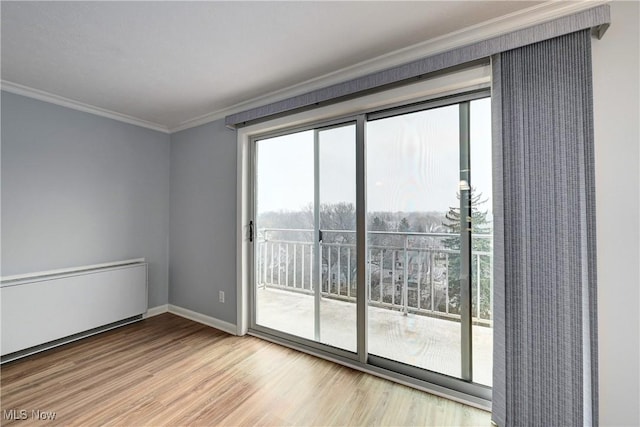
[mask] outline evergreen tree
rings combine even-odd
[[[398,227],[398,231],[401,232],[405,232],[410,231],[410,226],[408,221],[406,217],[403,217],[400,222]]]
[[[447,270],[450,311],[454,313],[459,313],[460,307],[460,236],[461,218],[460,207],[456,206],[449,209],[445,216],[446,220],[443,225],[449,232],[459,236],[444,239],[443,243],[445,248],[456,252],[449,254],[448,271]],[[490,234],[492,230],[491,224],[487,218],[488,211],[479,209],[488,201],[482,197],[482,193],[477,193],[474,187],[470,193],[471,209],[472,253],[483,252],[491,252],[491,239],[478,236]],[[486,317],[490,313],[491,307],[489,306],[491,286],[491,266],[490,259],[486,256],[480,256],[480,263],[475,262],[476,257],[472,256],[472,311],[475,315],[477,309],[475,306],[477,298],[476,291],[478,284],[474,281],[480,280],[481,303],[480,312],[481,316]],[[460,193],[456,193],[456,198],[460,201]],[[481,272],[474,271],[479,266]],[[444,311],[446,309],[443,305],[440,310]]]

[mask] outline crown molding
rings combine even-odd
[[[44,91],[4,80],[0,81],[2,91],[20,95],[87,113],[146,128],[165,133],[170,133],[169,128],[166,126],[102,108],[57,95]]]
[[[492,38],[595,7],[611,2],[609,0],[585,0],[581,1],[551,1],[486,21],[469,27],[364,61],[359,63],[258,97],[184,121],[168,130],[172,133],[191,128],[217,120],[238,112],[299,95],[379,71],[483,40]]]

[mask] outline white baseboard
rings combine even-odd
[[[236,325],[216,318],[204,315],[200,313],[170,304],[168,306],[168,312],[211,327],[215,328],[233,335],[237,335],[237,329]]]
[[[163,304],[165,305],[162,305],[150,308],[147,311],[143,316],[145,318],[153,317],[154,316],[165,313],[169,311],[169,305],[167,304]]]

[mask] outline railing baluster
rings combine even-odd
[[[263,286],[266,286],[267,282],[267,270],[268,266],[267,262],[268,250],[268,245],[266,241],[265,241],[263,245]]]
[[[433,290],[434,286],[434,270],[433,272],[435,265],[435,254],[432,252],[430,252],[429,257],[429,280],[431,293],[430,302],[431,312],[435,312],[434,294]],[[447,289],[448,287],[448,278],[447,280]]]
[[[406,234],[404,237],[404,255],[403,278],[403,299],[404,306],[403,308],[405,316],[408,314],[408,249],[407,251],[408,243],[408,237]]]
[[[304,261],[305,249],[304,251],[305,245],[301,243],[301,289],[304,289],[305,285],[305,265]]]
[[[417,309],[420,310],[421,308],[421,295],[422,263],[423,255],[422,251],[418,250],[417,253],[418,261],[417,282],[416,286],[417,292]]]
[[[369,265],[368,272],[368,278],[367,282],[368,290],[368,304],[371,300],[371,293],[372,271],[371,273],[372,267],[372,250],[369,250],[368,259],[368,267]]]
[[[296,276],[297,256],[297,244],[293,244],[293,252],[294,250],[293,257],[293,288],[297,288],[296,280]]]
[[[327,257],[328,261],[327,282],[327,294],[331,294],[331,281],[332,277],[331,268],[331,246],[327,246],[328,258]]]
[[[393,259],[392,266],[392,304],[395,305],[396,282],[396,267],[397,251],[393,250],[395,251],[392,251],[392,261]]]
[[[476,276],[477,280],[476,287],[476,319],[480,320],[480,303],[481,299],[480,284],[480,255],[476,253],[476,269],[477,271]]]
[[[337,294],[341,296],[341,261],[340,246],[337,246],[337,258],[338,260],[337,265],[338,269],[337,286]]]
[[[285,286],[289,288],[289,245],[287,242],[285,245]]]
[[[449,255],[447,252],[445,255],[445,262],[446,280],[447,282],[445,287],[446,291],[446,313],[449,314],[449,278],[450,280],[449,273]]]
[[[273,281],[274,275],[274,244],[272,241],[271,246],[271,260],[270,279],[270,284],[274,284],[274,279]]]
[[[351,293],[351,249],[348,245],[347,248],[347,295],[350,299]]]
[[[256,281],[256,286],[259,287],[262,275],[261,277],[261,248],[262,246],[260,242],[257,242],[256,247],[256,270],[255,272],[257,280]]]
[[[278,275],[277,273],[278,279],[278,285],[281,285],[281,267],[282,265],[281,258],[282,253],[281,248],[281,243],[278,243]]]
[[[384,267],[384,249],[380,249],[380,254],[381,262],[380,260],[381,270],[379,288],[379,296],[378,301],[382,303],[382,296],[384,285],[384,273],[383,275],[384,270],[383,265]]]

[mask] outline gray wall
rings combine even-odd
[[[231,323],[236,324],[236,133],[224,127],[223,119],[214,122],[173,134],[171,138],[171,162],[170,283],[169,303]],[[219,303],[218,291],[225,291],[225,303]]]
[[[640,280],[639,177],[640,134],[639,125],[640,109],[639,30],[640,4],[636,2],[612,2],[611,7],[611,26],[602,40],[593,42],[594,99],[596,174],[596,196],[598,295],[600,406],[601,425],[640,425],[640,369]]]
[[[149,263],[149,307],[166,304],[168,296],[169,177],[170,143],[169,135],[2,91],[1,106],[1,184],[2,276],[114,261],[130,258],[145,257]]]

